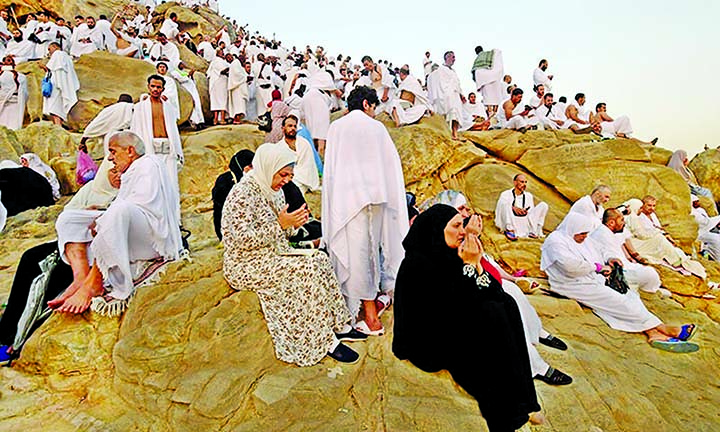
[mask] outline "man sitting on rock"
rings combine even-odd
[[[720,216],[710,217],[704,208],[701,207],[699,198],[695,195],[691,195],[692,201],[692,208],[691,213],[698,224],[698,239],[702,244],[702,249],[713,261],[720,261]]]
[[[585,216],[591,221],[592,229],[597,228],[601,223],[604,210],[603,204],[607,203],[610,199],[611,195],[611,188],[606,185],[597,185],[589,195],[584,196],[575,202],[570,209],[568,215],[574,213],[578,213]],[[562,223],[566,222],[564,219]]]
[[[284,138],[277,143],[277,145],[284,146],[296,155],[297,161],[294,167],[294,177],[292,181],[300,188],[303,193],[320,189],[320,181],[317,166],[315,162],[314,154],[310,143],[304,138],[297,135],[298,118],[295,114],[290,114],[282,120],[283,133]]]
[[[567,106],[565,114],[568,120],[564,126],[577,134],[591,133],[592,131],[600,132],[600,126],[592,122],[591,114],[584,106],[586,99],[584,93],[577,93],[573,102]]]
[[[60,312],[79,314],[87,310],[93,297],[102,296],[106,289],[111,300],[127,301],[134,292],[132,266],[134,262],[159,259],[170,260],[178,259],[182,248],[178,221],[175,207],[178,200],[177,192],[172,185],[161,160],[154,156],[145,154],[145,147],[141,139],[132,132],[119,132],[110,138],[108,159],[122,175],[122,182],[117,197],[105,212],[86,228],[84,233],[76,233],[85,241],[66,242],[62,251],[73,270],[73,281],[61,298],[48,304]]]
[[[98,137],[104,136],[109,133],[128,129],[131,123],[133,112],[133,102],[132,97],[128,94],[121,94],[118,99],[117,103],[107,106],[95,116],[85,128],[82,136],[81,143],[85,143],[88,139]]]
[[[593,122],[600,124],[600,134],[607,138],[629,138],[633,131],[630,121],[628,116],[620,116],[614,119],[607,113],[607,107],[606,103],[602,102],[596,105],[596,113],[590,116]],[[657,143],[658,139],[657,137],[648,143],[654,145]]]
[[[521,103],[523,96],[523,89],[516,88],[511,91],[511,97],[504,102],[498,112],[497,117],[500,127],[506,129],[510,129],[519,131],[523,133],[531,128],[536,127],[537,121],[537,117],[529,117],[532,109],[529,105],[522,106]]]
[[[542,201],[535,206],[533,195],[526,191],[527,185],[527,177],[523,174],[517,174],[513,179],[514,187],[501,193],[495,211],[495,224],[505,235],[509,240],[514,241],[520,238],[533,238],[544,237],[543,231],[543,227],[546,215],[548,211],[548,205]]]
[[[554,95],[551,93],[545,93],[542,100],[542,104],[535,109],[535,115],[538,119],[539,124],[541,124],[545,130],[557,130],[565,127],[567,120],[563,110],[554,104]]]
[[[621,263],[625,277],[630,287],[651,293],[659,292],[664,296],[669,296],[670,292],[660,287],[661,281],[657,271],[651,267],[643,264],[648,263],[634,249],[631,243],[627,241],[628,234],[624,232],[625,222],[623,213],[619,209],[611,208],[604,211],[601,225],[589,234],[595,248],[601,255],[605,263],[613,259]]]

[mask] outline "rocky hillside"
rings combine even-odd
[[[276,360],[257,298],[253,293],[232,291],[222,277],[222,249],[213,232],[210,190],[216,176],[225,170],[230,156],[242,148],[255,149],[264,137],[253,125],[216,127],[182,136],[187,165],[180,175],[183,224],[194,233],[190,239],[192,262],[173,263],[158,283],[140,290],[122,319],[102,318],[87,312],[81,316],[53,315],[33,336],[12,368],[0,368],[0,430],[57,431],[306,431],[445,431],[486,430],[475,401],[454,384],[448,373],[427,374],[392,356],[392,333],[353,345],[361,354],[361,362],[345,366],[327,358],[314,367],[300,368]],[[669,323],[699,323],[699,353],[678,356],[652,349],[641,336],[613,331],[591,312],[572,301],[536,294],[530,296],[547,329],[565,340],[571,348],[564,352],[539,348],[548,362],[573,376],[574,384],[557,389],[538,382],[536,386],[548,422],[525,431],[720,431],[720,301],[704,282],[660,269],[664,285],[674,293],[671,299],[642,294],[650,310]],[[659,198],[658,214],[686,251],[691,252],[697,229],[690,213],[689,190],[677,174],[665,167],[671,152],[628,140],[593,142],[569,132],[466,132],[461,142],[452,141],[442,118],[425,118],[420,124],[397,129],[383,116],[401,156],[407,186],[422,200],[447,187],[464,191],[475,211],[485,216],[484,246],[509,269],[524,268],[545,284],[539,265],[540,239],[509,243],[491,224],[495,201],[518,171],[529,175],[528,190],[550,205],[547,228],[554,229],[573,202],[601,181],[613,187],[612,205],[650,193]],[[27,150],[37,153],[57,170],[66,196],[74,192],[74,150],[83,123],[122,92],[140,94],[148,65],[95,53],[77,64],[83,90],[69,132],[42,121],[15,132],[0,128],[0,159],[14,159]],[[54,223],[68,196],[55,206],[26,212],[10,219],[0,238],[0,299],[7,298],[18,259],[25,249],[54,238]],[[710,150],[696,157],[691,164],[701,181],[720,197],[720,151]],[[478,339],[467,341],[469,354],[489,352],[494,348],[483,344],[482,334],[493,329],[478,329]],[[720,281],[720,265],[704,261],[712,281]],[[70,14],[68,2],[49,2],[59,13]],[[386,329],[392,329],[392,310],[382,317]],[[318,215],[319,193],[308,197]],[[30,104],[31,118],[37,119],[38,100]],[[90,152],[100,158],[101,145],[93,143]]]

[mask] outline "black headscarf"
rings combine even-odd
[[[0,170],[0,189],[2,202],[7,211],[8,217],[13,216],[21,212],[43,206],[52,206],[55,202],[53,198],[51,186],[45,177],[30,168],[24,167],[6,168]]]
[[[213,215],[215,231],[219,240],[222,240],[221,225],[222,210],[226,199],[234,185],[239,182],[243,175],[243,171],[245,167],[251,165],[255,153],[250,150],[244,149],[237,152],[231,159],[229,165],[230,171],[223,173],[218,177],[212,190],[213,208]]]
[[[254,157],[254,153],[250,150],[244,149],[236,153],[231,159],[229,164],[229,168],[233,175],[236,183],[242,178],[243,174],[244,168],[252,164],[252,161]]]
[[[450,206],[438,203],[417,217],[403,243],[406,253],[398,273],[395,290],[393,352],[400,360],[408,360],[420,369],[429,372],[448,370],[458,384],[477,400],[491,432],[518,430],[528,419],[528,414],[539,410],[531,374],[521,317],[514,299],[503,291],[498,280],[492,277],[488,278],[490,284],[481,288],[474,277],[465,276],[462,262],[457,251],[445,243],[444,231],[448,223],[459,212]]]

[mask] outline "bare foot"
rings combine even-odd
[[[57,309],[60,312],[79,314],[87,310],[90,305],[92,298],[103,293],[103,285],[102,274],[94,266],[86,278],[75,293],[65,300],[63,304]]]
[[[76,278],[64,292],[61,296],[56,299],[47,302],[48,308],[55,309],[62,305],[67,299],[77,292],[80,287],[81,287],[84,280],[87,276],[87,273]]]

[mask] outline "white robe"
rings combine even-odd
[[[631,290],[624,295],[606,286],[604,277],[596,273],[596,264],[602,261],[600,255],[587,240],[579,244],[574,240],[573,235],[582,232],[588,232],[589,225],[584,217],[576,213],[568,219],[566,229],[558,229],[549,235],[542,246],[541,269],[546,272],[553,291],[577,301],[593,309],[593,312],[614,329],[627,332],[645,332],[663,323],[655,316],[649,312],[636,292]]]
[[[564,110],[557,106],[559,105],[554,105],[549,109],[543,105],[535,109],[535,115],[538,119],[538,122],[546,129],[558,130],[565,127],[567,119],[565,116]],[[562,121],[562,125],[558,125],[555,121]]]
[[[80,85],[71,57],[63,51],[58,50],[53,53],[46,67],[52,72],[51,80],[53,87],[50,97],[43,97],[43,114],[48,115],[56,115],[64,121],[70,111],[77,101],[77,95]]]
[[[167,74],[162,76],[165,80],[163,95],[167,97],[169,102],[173,105],[175,113],[177,117],[174,121],[175,123],[180,117],[180,106],[178,90],[176,80],[169,74]]]
[[[133,103],[129,102],[118,102],[105,108],[94,118],[88,123],[83,132],[83,137],[92,138],[106,135],[111,132],[125,130],[129,128],[131,123],[133,112]]]
[[[161,160],[152,155],[145,155],[134,161],[122,176],[120,189],[116,198],[105,213],[97,219],[97,234],[92,241],[89,248],[102,275],[104,280],[109,286],[109,296],[123,300],[131,296],[133,292],[133,277],[132,262],[160,258],[167,260],[175,260],[179,258],[182,246],[177,215],[175,209],[179,202],[179,198],[168,177]]]
[[[462,91],[457,73],[446,65],[441,65],[433,74],[433,94],[434,100],[432,102],[435,112],[445,116],[446,121],[451,125],[453,121],[457,121],[460,125],[459,130],[468,129],[471,125],[466,122],[462,102],[460,98]]]
[[[546,92],[550,92],[552,88],[552,81],[547,73],[543,71],[538,67],[533,71],[533,81],[535,86],[542,84],[545,88]]]
[[[514,231],[515,235],[520,238],[526,237],[531,233],[541,236],[543,235],[543,227],[548,208],[547,203],[539,203],[536,207],[532,193],[525,191],[523,194],[515,196],[514,189],[509,189],[501,193],[496,206],[495,213],[495,225],[503,232],[507,230]],[[512,211],[513,206],[526,209],[528,212],[527,216],[521,217],[515,215]]]
[[[319,139],[324,140],[327,138],[330,125],[330,97],[318,89],[312,89],[305,94],[302,100],[301,107],[301,115],[303,122],[306,126],[314,139]]]
[[[475,117],[479,117],[483,118],[487,120],[488,116],[486,107],[482,103],[476,102],[474,105],[468,102],[463,106],[466,115],[475,122]]]
[[[374,300],[378,289],[392,295],[399,266],[404,256],[402,241],[409,227],[405,197],[405,189],[401,162],[395,146],[384,125],[358,110],[354,110],[334,122],[329,129],[325,158],[322,201],[322,224],[323,240],[328,250],[331,261],[352,315],[356,317],[362,300]]]
[[[216,56],[216,50],[209,41],[203,41],[197,46],[198,52],[202,51],[202,56],[207,62],[211,62]]]
[[[160,61],[166,61],[170,70],[177,68],[180,62],[180,54],[177,46],[173,43],[168,41],[164,45],[159,42],[154,43],[149,52],[149,61],[155,64]],[[161,60],[165,58],[168,60]]]
[[[645,266],[638,263],[630,262],[623,251],[622,246],[626,237],[625,233],[621,233],[615,234],[606,226],[602,224],[589,234],[589,240],[605,262],[613,258],[620,260],[623,265],[623,270],[629,286],[633,289],[653,293],[659,290],[661,286],[661,280],[656,270],[649,266]]]
[[[602,224],[602,218],[605,208],[598,203],[597,208],[589,195],[586,195],[576,201],[571,207],[568,213],[558,228],[564,224],[568,216],[573,213],[577,213],[587,217],[591,224],[590,231],[595,229]]]
[[[194,124],[199,124],[204,123],[204,115],[202,109],[202,103],[197,86],[194,80],[190,75],[179,70],[173,70],[170,74],[191,96],[193,100],[193,108],[189,120]]]
[[[112,32],[111,28],[111,24],[108,20],[99,19],[96,23],[96,28],[98,28],[102,36],[102,46],[100,49],[108,51],[114,54],[117,50],[117,36]]]
[[[411,124],[420,120],[428,110],[433,111],[427,97],[427,92],[423,90],[419,81],[413,75],[408,75],[400,84],[396,91],[396,95],[386,104],[388,114],[392,114],[393,109],[395,109],[401,125]],[[400,96],[403,91],[408,92],[413,94],[415,99],[414,103],[400,99]]]
[[[178,172],[184,163],[184,158],[181,139],[176,122],[177,115],[174,111],[173,105],[167,101],[163,101],[163,107],[164,119],[169,142],[169,152],[166,154],[157,154],[164,163],[166,167],[167,175],[176,192],[177,196],[180,196],[178,178]],[[139,136],[145,144],[147,154],[156,156],[156,150],[153,144],[155,140],[153,132],[152,103],[149,97],[135,104],[130,130]],[[178,199],[176,206],[177,218],[180,219],[180,204]]]
[[[4,126],[12,130],[18,130],[22,128],[28,94],[27,83],[27,77],[23,74],[18,72],[18,81],[19,85],[15,83],[14,74],[10,71],[0,72],[0,126]]]
[[[618,134],[623,134],[627,136],[631,135],[633,131],[632,126],[630,122],[629,117],[625,116],[619,116],[610,122],[604,121],[600,123],[601,127],[601,133],[604,137],[613,138]]]
[[[309,191],[315,191],[320,189],[320,180],[312,146],[306,139],[300,136],[296,136],[295,149],[293,151],[284,139],[275,144],[285,146],[289,150],[295,153],[297,157],[294,172],[293,182],[305,193]]]
[[[504,64],[501,50],[493,49],[493,66],[489,69],[476,69],[474,72],[474,78],[476,85],[478,91],[482,97],[482,101],[485,106],[499,106],[504,99],[506,94],[503,80],[504,74]]]
[[[35,44],[25,39],[20,42],[16,42],[13,38],[8,43],[5,51],[5,55],[8,56],[12,55],[14,58],[16,66],[20,64],[28,61],[34,58]]]
[[[210,64],[207,71],[207,74],[209,82],[210,104],[210,111],[227,111],[228,107],[228,76],[220,73],[230,67],[226,60],[220,57],[216,57]]]
[[[234,117],[240,114],[247,115],[247,104],[249,95],[249,91],[247,81],[248,76],[241,62],[237,58],[230,64],[230,68],[228,78],[228,111],[230,116]]]
[[[718,224],[720,224],[720,216],[710,217],[704,209],[700,207],[701,208],[693,208],[691,213],[698,224],[698,240],[702,242],[704,249],[708,251],[713,260],[720,261],[720,230],[717,229]]]
[[[71,40],[70,55],[76,58],[86,54],[89,54],[95,51],[103,49],[104,45],[103,31],[96,25],[92,30],[86,24],[82,24],[73,30],[73,34]],[[91,42],[83,42],[80,40],[86,40],[87,38]]]
[[[167,17],[163,22],[160,28],[159,32],[164,34],[168,38],[166,39],[172,40],[176,38],[179,33],[178,24]]]
[[[56,41],[56,31],[57,26],[53,22],[48,21],[47,23],[39,23],[36,27],[35,33],[38,38],[41,42],[35,45],[35,53],[34,58],[43,58],[47,55],[48,47],[49,43]]]

